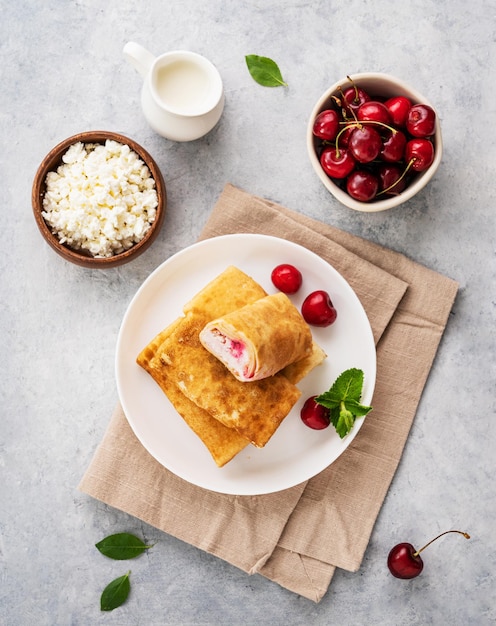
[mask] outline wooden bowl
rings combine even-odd
[[[54,251],[67,260],[77,265],[88,268],[99,268],[104,269],[122,265],[134,259],[144,252],[153,242],[159,234],[164,219],[167,200],[164,179],[155,161],[147,151],[133,140],[121,134],[107,131],[86,131],[67,138],[52,149],[43,160],[38,169],[35,176],[32,189],[32,206],[37,225],[44,238]],[[154,180],[158,198],[158,205],[156,211],[156,217],[150,228],[143,238],[127,250],[110,257],[100,258],[94,257],[84,250],[75,250],[60,242],[58,236],[54,234],[42,215],[44,195],[46,191],[46,178],[48,173],[57,169],[62,163],[62,158],[70,146],[78,142],[105,144],[105,140],[112,140],[129,146],[141,159],[147,165]]]

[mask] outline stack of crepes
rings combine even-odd
[[[207,285],[183,307],[184,314],[158,334],[138,355],[137,361],[154,379],[189,426],[203,441],[218,466],[222,467],[250,443],[259,448],[264,447],[302,394],[295,385],[327,356],[313,340],[309,327],[286,295],[281,293],[269,296],[256,281],[234,266],[230,266]]]

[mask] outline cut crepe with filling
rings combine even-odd
[[[222,467],[227,463],[249,444],[248,440],[233,429],[227,427],[186,397],[168,375],[167,369],[157,355],[157,351],[160,346],[183,318],[179,318],[155,337],[142,351],[138,356],[137,361],[139,365],[149,373],[165,394],[177,412],[191,429],[200,439],[207,448],[218,467]]]
[[[291,364],[311,354],[312,350],[312,337],[310,329],[300,313],[284,293],[278,293],[260,299],[214,320],[206,324],[199,334],[202,345],[225,365],[237,380],[244,382],[260,380],[272,376]]]
[[[199,315],[186,315],[160,347],[159,356],[182,392],[192,401],[227,426],[234,429],[257,447],[264,447],[301,395],[301,391],[282,374],[249,383],[239,382],[221,362],[203,347],[199,339],[199,334],[207,320]]]

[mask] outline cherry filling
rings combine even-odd
[[[213,329],[212,334],[216,340],[222,347],[221,353],[226,361],[236,361],[240,369],[242,368],[244,378],[253,378],[254,373],[246,362],[247,357],[246,352],[246,346],[241,340],[231,339],[217,329]]]
[[[237,340],[231,340],[230,344],[229,349],[234,358],[238,359],[243,355],[245,348],[245,346],[241,341]]]

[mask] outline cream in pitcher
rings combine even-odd
[[[141,104],[144,116],[152,128],[161,135],[174,141],[189,141],[197,139],[208,133],[217,123],[221,116],[224,106],[224,95],[221,77],[214,65],[206,58],[196,53],[188,51],[174,51],[155,57],[138,43],[130,42],[124,46],[124,56],[143,77],[143,84],[141,94]]]

